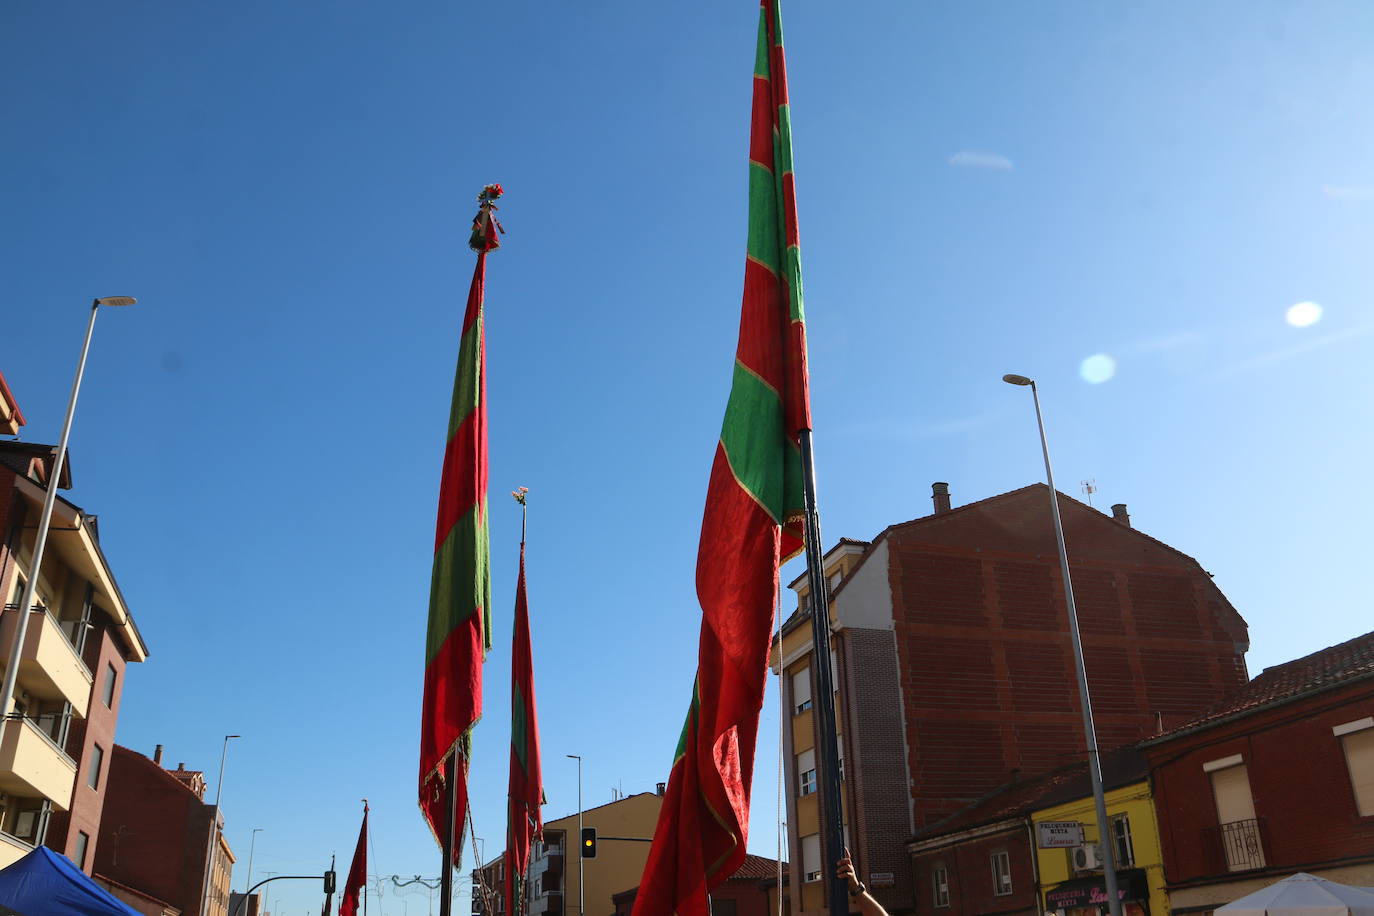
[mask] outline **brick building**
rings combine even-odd
[[[1374,886],[1374,632],[1267,670],[1205,715],[1143,743],[1151,765],[1172,912],[1202,914],[1299,870],[1345,884]]]
[[[206,787],[203,773],[180,764],[174,771],[161,766],[161,745],[151,759],[124,746],[114,745],[102,822],[102,836],[95,852],[94,872],[97,880],[117,884],[176,909],[186,916],[225,916],[228,909],[231,873],[235,858],[223,835],[223,819],[216,806],[203,802]],[[202,909],[203,891],[207,867],[207,849],[210,853],[211,886],[208,909]]]
[[[12,711],[20,715],[5,722],[0,740],[0,866],[9,864],[40,843],[64,854],[89,874],[97,838],[126,664],[146,660],[147,651],[101,548],[97,518],[59,495],[55,502],[47,545],[26,632]],[[65,463],[60,480],[51,480],[55,447],[9,441],[0,443],[0,591],[5,607],[0,623],[0,667],[7,665],[19,618],[21,596],[30,577],[41,510],[48,486],[71,487],[71,463]],[[0,379],[0,430],[13,431],[20,416],[8,389]]]
[[[832,649],[846,834],[860,875],[891,913],[912,912],[915,890],[905,843],[919,830],[946,819],[1017,776],[1027,779],[1082,758],[1084,739],[1047,487],[1041,483],[954,509],[942,482],[933,487],[933,514],[886,528],[871,542],[843,539],[826,554],[824,570],[831,587]],[[1247,626],[1197,561],[1133,528],[1122,504],[1110,516],[1059,493],[1099,742],[1103,750],[1132,743],[1198,714],[1246,682]],[[822,833],[815,793],[820,776],[816,752],[808,584],[803,576],[790,584],[800,599],[773,654],[792,728],[784,729],[790,838],[794,915],[820,912],[829,871],[819,859]]]
[[[710,916],[772,916],[778,912],[776,893],[778,870],[778,860],[749,854],[736,872],[710,893]],[[638,887],[613,894],[614,916],[631,916]],[[783,862],[784,878],[784,908],[786,908],[786,862]]]

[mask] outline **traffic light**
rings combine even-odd
[[[595,858],[597,855],[597,833],[596,828],[588,827],[584,827],[581,832],[581,858],[586,859]]]
[[[334,894],[336,886],[336,874],[334,870],[330,869],[325,872],[323,877],[324,887],[324,893],[327,895]]]

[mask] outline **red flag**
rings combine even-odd
[[[512,658],[512,730],[508,798],[508,830],[504,887],[506,916],[522,916],[525,895],[524,885],[531,844],[542,832],[542,819],[540,809],[543,799],[529,616],[527,603],[525,569],[525,545],[522,537],[516,598]],[[524,488],[513,495],[524,505]]]
[[[503,194],[499,184],[484,187],[470,245],[479,251],[463,322],[440,490],[428,621],[419,776],[419,804],[436,838],[445,835],[450,813],[444,811],[445,763],[452,754],[458,757],[453,811],[455,844],[452,853],[455,865],[461,862],[462,825],[467,809],[467,774],[472,730],[482,711],[482,664],[490,644],[489,535],[487,513],[487,432],[485,382],[484,289],[486,252],[499,247],[493,201]]]
[[[697,561],[696,586],[702,613],[698,673],[651,849],[634,905],[634,916],[707,916],[707,893],[734,873],[745,858],[756,733],[764,694],[779,563],[800,550],[804,515],[800,431],[810,428],[802,292],[791,153],[790,119],[777,0],[762,0],[755,68],[750,153],[748,252],[734,378],[709,483]]]
[[[365,886],[367,870],[367,831],[368,807],[365,803],[362,824],[357,845],[340,900],[338,912],[339,916],[356,916],[359,909],[359,897]]]

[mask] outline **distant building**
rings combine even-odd
[[[659,792],[630,795],[607,804],[585,810],[582,815],[583,826],[597,829],[599,837],[623,838],[599,840],[597,856],[583,863],[586,880],[585,911],[589,916],[606,916],[614,909],[613,894],[638,882],[647,859],[652,837],[663,800],[661,783]],[[579,817],[576,813],[544,823],[542,843],[536,843],[531,852],[528,907],[527,916],[577,916],[579,905],[578,856],[580,852]],[[504,852],[473,872],[473,913],[503,916]]]
[[[872,542],[842,539],[823,558],[831,593],[832,669],[840,744],[844,831],[860,877],[892,914],[919,910],[927,890],[914,887],[906,841],[1016,778],[1029,779],[1082,758],[1085,744],[1047,486],[1038,484],[955,508],[945,483],[936,483],[933,514],[885,528]],[[1109,515],[1059,493],[1100,748],[1105,750],[1135,742],[1195,716],[1246,682],[1247,626],[1197,561],[1133,528],[1123,504]],[[787,811],[794,916],[820,913],[833,864],[822,861],[823,826],[816,795],[821,774],[812,704],[823,701],[816,694],[806,576],[790,583],[798,595],[798,609],[785,623],[772,660],[791,723],[784,729]]]
[[[1143,744],[1151,765],[1170,900],[1175,913],[1203,914],[1300,870],[1348,885],[1374,886],[1374,632],[1269,669],[1205,714]]]
[[[40,843],[64,854],[89,874],[96,841],[127,663],[144,661],[148,653],[102,550],[96,517],[60,496],[55,502],[45,554],[26,633],[13,710],[23,717],[6,720],[0,730],[0,867],[11,863]],[[60,480],[52,480],[54,446],[5,441],[0,442],[0,598],[5,606],[0,622],[0,669],[7,666],[19,618],[21,596],[31,575],[38,521],[48,486],[71,487],[71,462],[65,463]],[[0,383],[0,431],[12,431],[22,419],[8,389]]]
[[[916,913],[973,916],[989,913],[1073,916],[1098,916],[1107,899],[1100,855],[1103,838],[1098,828],[1086,761],[1065,766],[1031,780],[1011,782],[964,810],[918,832],[908,845],[913,861]],[[1145,755],[1136,747],[1126,747],[1103,756],[1103,774],[1109,823],[1108,839],[1116,855],[1118,890],[1125,916],[1165,916],[1169,911]]]
[[[102,824],[103,834],[95,855],[95,878],[117,884],[175,907],[184,916],[227,916],[230,899],[230,877],[235,858],[223,835],[223,820],[215,805],[203,802],[206,786],[202,771],[188,770],[180,762],[174,771],[161,765],[162,749],[159,744],[152,759],[122,746],[114,745]],[[207,868],[207,851],[210,880],[209,908],[202,909],[202,896]]]
[[[727,880],[712,891],[710,897],[710,916],[772,916],[778,912],[776,892],[779,867],[778,860],[749,854],[741,865]],[[637,887],[613,895],[614,916],[631,916],[638,889]],[[784,908],[786,908],[786,861],[782,863],[784,894]]]

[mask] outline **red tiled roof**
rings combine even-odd
[[[1031,779],[1002,786],[962,810],[916,832],[912,840],[924,840],[1027,815],[1033,811],[1085,797],[1092,793],[1087,771],[1087,764],[1085,760],[1067,765]],[[1109,790],[1144,780],[1148,775],[1148,764],[1139,747],[1132,745],[1103,754],[1100,758],[1104,787]]]
[[[1250,713],[1259,709],[1288,702],[1349,683],[1374,676],[1374,631],[1292,661],[1265,669],[1247,684],[1198,717],[1146,742],[1152,744]]]
[[[756,880],[764,878],[776,878],[778,871],[778,864],[777,859],[748,854],[740,867],[726,880]],[[787,867],[787,862],[783,861],[782,866],[785,874]]]
[[[777,859],[748,854],[743,863],[726,881],[752,882],[767,879],[776,879],[778,872],[778,864]],[[634,900],[638,890],[638,886],[611,895],[615,903],[628,903]],[[788,862],[783,861],[784,883],[787,879],[786,871]]]

